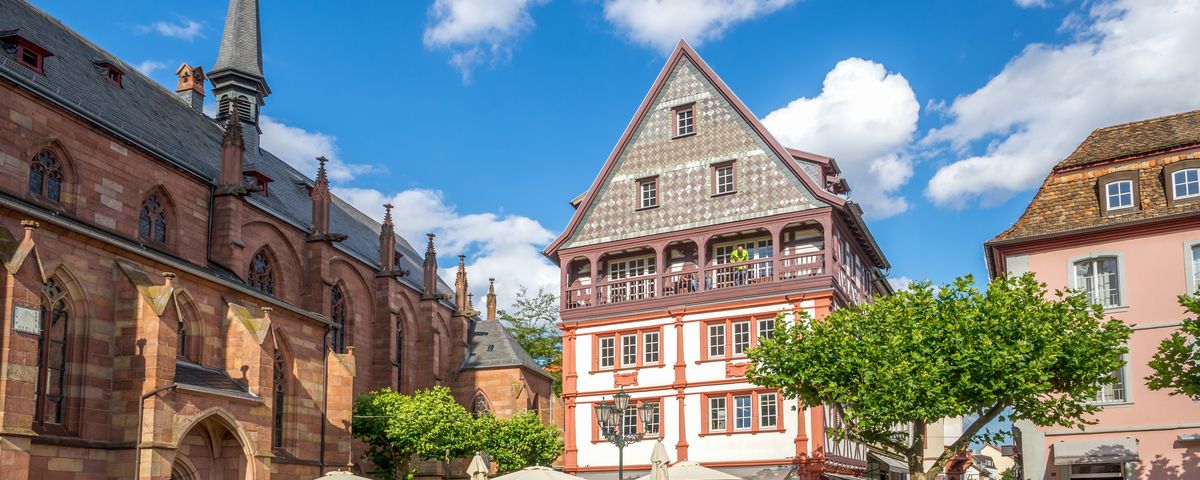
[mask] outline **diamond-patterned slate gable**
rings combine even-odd
[[[690,59],[682,58],[676,65],[618,158],[615,165],[582,218],[579,227],[563,248],[575,247],[809,209],[823,206],[770,149]],[[735,160],[737,194],[712,196],[712,164]],[[674,108],[695,102],[696,134],[674,139]],[[658,175],[659,207],[637,211],[637,180]]]

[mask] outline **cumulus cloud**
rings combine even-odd
[[[770,14],[792,4],[796,0],[606,0],[604,6],[604,17],[636,43],[651,47],[665,53],[670,51],[681,38],[695,45],[721,38],[725,31],[735,24]]]
[[[927,185],[926,196],[940,206],[962,208],[975,203],[992,204],[1006,200],[1016,192],[1036,186],[1055,163],[1068,155],[1094,128],[1194,109],[1200,105],[1200,58],[1195,49],[1200,43],[1200,9],[1193,0],[1118,0],[1093,3],[1083,16],[1070,16],[1063,28],[1074,33],[1072,41],[1060,45],[1030,44],[985,85],[972,93],[960,96],[944,109],[950,120],[945,126],[932,130],[920,143],[931,150],[947,147],[961,158],[940,168]],[[971,155],[971,147],[983,148],[983,154]]]
[[[525,286],[535,293],[540,286],[557,295],[559,284],[559,270],[540,254],[540,247],[553,240],[555,235],[535,220],[523,216],[498,213],[461,213],[445,197],[442,191],[426,189],[411,189],[391,194],[372,189],[356,188],[334,188],[335,194],[381,222],[384,213],[383,204],[393,203],[397,233],[415,242],[422,239],[427,232],[436,233],[439,258],[446,260],[460,254],[467,254],[467,268],[477,309],[482,311],[489,278],[496,278],[498,303],[502,309],[511,304],[520,286]],[[453,285],[456,266],[439,270],[442,278]]]
[[[486,62],[502,62],[510,59],[514,41],[521,35],[535,25],[528,11],[533,6],[541,4],[548,0],[435,0],[429,11],[430,22],[424,32],[424,43],[427,48],[448,50],[451,54],[450,64],[461,71],[464,83],[469,82],[472,69]]]
[[[920,107],[915,94],[906,79],[900,73],[889,73],[882,64],[858,58],[849,58],[838,63],[826,76],[821,93],[813,98],[799,98],[765,116],[763,123],[780,142],[787,146],[835,158],[849,182],[855,199],[862,204],[867,215],[880,218],[898,214],[907,209],[907,200],[895,192],[908,181],[913,172],[912,161],[906,150],[916,130]]]
[[[887,280],[890,286],[896,291],[906,290],[914,281],[912,278],[905,276],[899,276],[901,277],[888,278]]]
[[[1042,8],[1050,6],[1048,0],[1014,0],[1016,4],[1020,7],[1025,8],[1036,8],[1034,7]]]
[[[143,33],[156,33],[163,36],[188,41],[203,37],[203,25],[196,21],[182,17],[177,22],[161,21],[150,24],[137,27],[138,32]]]
[[[146,60],[133,67],[143,74],[148,76],[149,75],[156,71],[166,67],[166,64],[162,62],[153,60]]]
[[[301,128],[284,124],[272,117],[263,115],[259,125],[262,130],[261,142],[263,147],[309,177],[315,176],[318,166],[317,157],[324,156],[330,160],[326,167],[330,180],[334,182],[347,182],[359,175],[376,170],[370,165],[347,163],[340,159],[335,137],[319,132],[311,132]]]

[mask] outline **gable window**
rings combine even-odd
[[[51,150],[46,149],[38,153],[32,161],[30,167],[28,188],[31,194],[56,203],[61,201],[62,186],[64,182],[63,164]]]
[[[167,239],[167,222],[163,204],[157,193],[146,196],[139,213],[139,239],[160,244],[165,244]]]
[[[645,209],[657,207],[659,203],[658,198],[657,177],[651,177],[638,181],[639,203],[639,209]]]
[[[695,133],[695,112],[694,103],[689,105],[678,107],[674,110],[675,116],[675,137],[680,137],[690,135]]]
[[[713,195],[722,195],[736,192],[735,175],[735,170],[733,161],[713,166]]]
[[[36,389],[34,393],[35,411],[34,421],[40,425],[63,425],[65,416],[69,323],[71,319],[71,310],[67,298],[66,290],[52,279],[43,286],[43,291],[40,332],[38,336],[37,376]]]
[[[615,364],[615,337],[604,337],[599,339],[599,368],[613,368]]]
[[[250,287],[264,294],[273,295],[274,284],[272,263],[266,252],[261,250],[253,256],[250,263],[247,278],[247,282]]]
[[[331,291],[331,310],[330,319],[339,327],[332,329],[332,337],[331,346],[335,353],[345,353],[346,344],[347,310],[345,295],[339,285],[334,285]]]
[[[1101,256],[1075,261],[1073,265],[1074,288],[1086,293],[1090,302],[1108,308],[1122,306],[1120,286],[1119,264],[1117,256]]]
[[[1132,181],[1128,180],[1122,180],[1109,183],[1105,186],[1106,194],[1107,208],[1109,211],[1119,209],[1129,208],[1133,206]]]

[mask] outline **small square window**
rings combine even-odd
[[[44,73],[43,69],[45,57],[50,56],[50,53],[41,48],[22,38],[16,39],[16,59],[18,63],[39,73]]]
[[[638,181],[639,193],[639,208],[645,209],[658,206],[658,191],[656,178],[652,178]]]
[[[122,85],[122,80],[123,74],[118,70],[114,67],[109,66],[106,73],[106,77],[109,82],[118,87]]]
[[[1106,186],[1107,209],[1110,210],[1129,208],[1133,206],[1133,190],[1132,181],[1128,180],[1122,180],[1109,183]]]
[[[713,167],[713,173],[714,177],[713,182],[713,195],[720,195],[732,193],[736,191],[734,163],[727,163]]]
[[[675,110],[676,127],[675,132],[676,137],[688,135],[695,133],[695,125],[694,108],[691,106],[686,106]]]

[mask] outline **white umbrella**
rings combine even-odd
[[[332,471],[315,480],[371,480],[365,477],[355,475],[351,472],[347,471]]]
[[[683,461],[675,464],[667,469],[670,480],[741,480],[740,478],[711,468],[705,467],[693,461]],[[652,474],[641,477],[636,480],[654,480]]]
[[[652,480],[669,480],[668,466],[671,461],[667,454],[666,448],[660,439],[655,445],[650,459],[652,467],[651,474]]]
[[[539,466],[533,466],[495,478],[492,480],[584,480],[579,477],[569,475],[547,467]]]
[[[483,459],[481,455],[475,454],[467,468],[466,472],[471,480],[487,480],[488,470],[489,470],[488,465]]]

